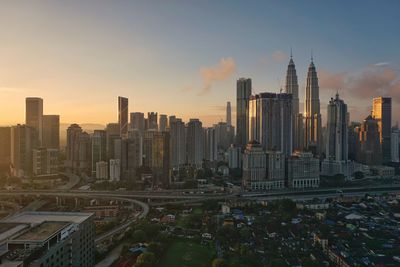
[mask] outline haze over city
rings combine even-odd
[[[371,97],[378,95],[390,95],[393,99],[393,123],[397,123],[400,97],[399,68],[398,1],[385,1],[384,5],[377,6],[375,1],[351,2],[341,3],[312,1],[305,6],[302,2],[262,1],[247,2],[239,1],[170,1],[166,4],[160,5],[163,1],[30,1],[26,3],[14,1],[4,1],[0,10],[0,30],[2,34],[0,50],[0,90],[1,96],[0,115],[0,126],[24,122],[24,111],[21,107],[26,96],[38,96],[45,100],[45,113],[61,114],[61,122],[95,123],[104,124],[117,120],[116,99],[119,94],[130,98],[130,110],[144,112],[156,110],[160,113],[178,115],[187,120],[193,117],[199,117],[207,127],[223,119],[226,100],[234,103],[236,79],[240,77],[252,77],[254,92],[272,91],[277,92],[284,86],[285,68],[292,48],[299,79],[300,110],[303,110],[305,78],[312,50],[319,75],[321,92],[321,112],[324,121],[326,104],[337,89],[348,104],[352,119],[361,120],[371,109]]]

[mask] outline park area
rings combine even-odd
[[[210,267],[213,257],[213,251],[209,247],[190,241],[184,241],[179,240],[171,244],[171,245],[165,253],[158,267],[174,267],[178,266],[185,267]]]

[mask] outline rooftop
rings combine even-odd
[[[70,224],[70,222],[60,222],[46,221],[34,227],[29,229],[29,230],[15,238],[12,240],[19,241],[44,241],[60,231]]]
[[[0,221],[0,243],[5,240],[11,237],[22,230],[28,227],[28,225],[27,224],[15,223],[1,223]]]
[[[57,222],[70,222],[79,224],[83,222],[89,218],[94,214],[92,213],[70,212],[22,212],[11,217],[3,220],[3,222],[12,223],[21,223],[36,224],[40,224],[46,221]]]

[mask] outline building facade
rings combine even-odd
[[[236,116],[236,144],[244,148],[249,140],[248,135],[248,102],[250,97],[252,93],[252,84],[251,79],[247,78],[240,78],[237,82],[237,102],[236,111],[237,109]]]
[[[318,188],[320,183],[319,160],[314,158],[312,152],[305,152],[295,151],[292,156],[287,159],[287,175],[288,187],[293,188],[299,189],[306,188]]]
[[[372,116],[378,123],[379,136],[380,140],[382,155],[382,162],[387,163],[391,162],[391,133],[392,125],[391,127],[392,117],[392,103],[391,98],[387,97],[378,97],[373,99],[373,107]]]

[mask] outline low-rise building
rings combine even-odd
[[[302,152],[296,151],[287,161],[287,169],[288,187],[293,188],[315,188],[319,187],[320,182],[319,173],[319,160],[313,157],[312,152]]]

